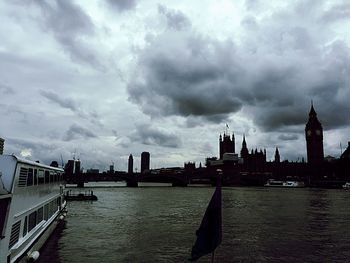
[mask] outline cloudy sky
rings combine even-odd
[[[246,135],[248,148],[267,148],[268,160],[273,158],[275,146],[279,146],[282,159],[296,160],[306,156],[304,129],[312,99],[324,130],[324,146],[326,155],[340,156],[340,141],[344,147],[350,139],[350,3],[346,0],[299,0],[288,1],[238,0],[171,0],[167,1],[143,0],[101,0],[97,1],[71,0],[5,0],[0,2],[0,136],[5,139],[5,152],[48,163],[52,160],[70,159],[74,155],[81,159],[85,169],[91,167],[105,169],[113,162],[118,170],[126,170],[128,154],[133,153],[138,170],[141,151],[151,152],[151,168],[181,166],[188,161],[203,162],[207,156],[218,156],[218,138],[228,124],[230,133],[235,132],[237,150],[241,149],[242,134]]]

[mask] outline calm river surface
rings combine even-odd
[[[70,202],[66,225],[49,241],[43,252],[40,262],[74,263],[87,262],[186,262],[195,240],[195,231],[199,226],[207,205],[215,188],[209,187],[190,187],[184,188],[162,187],[143,187],[135,188],[117,187],[115,188],[92,188],[100,200],[93,202]],[[223,242],[216,251],[215,262],[350,262],[350,192],[341,190],[262,188],[233,188],[223,188]],[[201,258],[198,262],[210,262],[210,255]]]

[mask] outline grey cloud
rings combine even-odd
[[[185,34],[173,32],[164,35],[152,43],[151,47],[140,54],[139,61],[140,70],[143,74],[134,79],[133,82],[129,83],[128,89],[131,101],[139,104],[145,113],[154,116],[161,115],[165,116],[172,115],[205,117],[209,120],[217,122],[227,118],[229,113],[237,111],[242,107],[240,99],[235,95],[234,88],[235,83],[232,83],[239,73],[240,67],[228,61],[226,56],[223,52],[230,43],[221,44],[221,43],[202,41],[202,37],[195,37],[189,34]],[[176,46],[168,43],[173,41],[177,41]],[[226,68],[227,65],[234,67]]]
[[[7,95],[12,94],[16,93],[15,92],[14,89],[10,86],[6,84],[2,83],[0,83],[0,93],[7,94]]]
[[[90,36],[94,34],[94,25],[89,16],[77,5],[70,1],[59,1],[57,0],[53,2],[39,1],[37,3],[40,7],[46,23],[45,25],[48,31],[52,31],[56,39],[69,53],[72,59],[81,62],[87,63],[101,70],[104,69],[102,65],[98,60],[97,56],[84,40],[84,37]]]
[[[7,153],[14,154],[19,156],[21,155],[21,151],[25,150],[30,152],[30,156],[27,157],[31,160],[40,160],[40,162],[48,165],[54,160],[59,161],[60,155],[63,152],[59,152],[62,150],[57,144],[53,143],[45,143],[38,140],[32,140],[12,138],[6,138],[6,145],[5,149]]]
[[[284,141],[288,141],[297,140],[299,139],[299,136],[296,134],[282,134],[278,136],[279,139]]]
[[[316,108],[326,129],[339,127],[350,124],[350,110],[345,99],[350,97],[349,87],[350,83],[350,47],[343,41],[329,42],[326,35],[315,34],[314,32],[326,32],[322,24],[318,24],[319,8],[313,4],[299,4],[294,7],[272,15],[255,26],[252,36],[249,31],[244,43],[239,44],[229,39],[221,41],[202,36],[192,28],[180,31],[164,32],[151,39],[146,47],[138,53],[138,66],[135,72],[135,76],[128,84],[129,99],[140,107],[145,114],[155,117],[176,115],[189,118],[188,126],[193,127],[202,120],[219,123],[243,109],[248,112],[255,123],[265,131],[277,130],[283,132],[295,130],[297,126],[304,125],[307,120],[311,99],[315,100]],[[309,16],[300,18],[298,11],[309,8],[318,9]]]
[[[64,98],[61,96],[51,91],[39,90],[40,94],[51,101],[56,103],[62,107],[65,108],[72,110],[74,112],[78,112],[79,110],[78,106],[77,106],[75,101],[69,98]]]
[[[100,121],[100,116],[96,111],[86,112],[81,109],[76,101],[70,98],[64,97],[52,91],[40,90],[39,92],[42,96],[64,108],[69,109],[80,117],[84,119],[88,120],[95,125],[102,127],[103,125]]]
[[[83,127],[76,124],[74,124],[70,126],[70,127],[66,132],[63,138],[64,141],[71,141],[80,138],[88,139],[91,138],[95,138],[98,136],[88,129]]]
[[[245,0],[245,5],[247,10],[253,10],[259,7],[259,0]]]
[[[108,4],[119,11],[124,11],[132,9],[134,9],[136,5],[136,0],[106,0]]]
[[[158,6],[158,10],[159,14],[161,14],[165,16],[167,22],[167,26],[172,29],[178,30],[182,30],[183,29],[191,26],[191,22],[190,21],[181,11],[169,9],[167,7],[160,4]]]
[[[97,54],[89,44],[87,40],[89,36],[93,36],[95,32],[95,27],[90,17],[76,4],[72,1],[66,0],[56,0],[50,1],[44,0],[42,1],[18,1],[12,2],[18,5],[23,5],[25,9],[29,6],[34,6],[38,8],[42,16],[35,17],[39,25],[47,32],[52,33],[55,38],[69,55],[72,60],[80,63],[87,64],[101,71],[106,69],[99,59]]]
[[[350,19],[350,4],[343,2],[345,3],[333,5],[325,12],[321,18],[322,21],[329,22],[336,22],[340,20],[346,20]]]
[[[131,135],[129,137],[131,141],[137,141],[143,143],[141,144],[150,145],[155,145],[173,148],[177,148],[180,147],[181,143],[180,139],[175,134],[163,129],[153,127],[150,125],[138,125],[135,132]]]

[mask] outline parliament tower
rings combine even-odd
[[[233,133],[232,136],[232,140],[231,138],[228,134],[224,133],[222,138],[221,134],[220,133],[219,142],[219,149],[220,159],[223,159],[223,154],[226,153],[235,153],[235,138]]]
[[[305,133],[307,149],[307,160],[309,164],[314,165],[318,165],[322,163],[324,158],[323,141],[323,131],[322,126],[317,117],[317,115],[312,103],[311,108],[309,114],[309,119],[306,125],[305,129]]]

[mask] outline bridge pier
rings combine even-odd
[[[188,183],[187,182],[183,182],[177,181],[179,182],[174,182],[172,183],[172,187],[187,187],[188,185]]]
[[[84,181],[78,181],[77,183],[77,187],[80,188],[84,188]]]
[[[126,186],[129,187],[138,187],[138,182],[135,180],[130,180],[125,183],[127,183]]]

